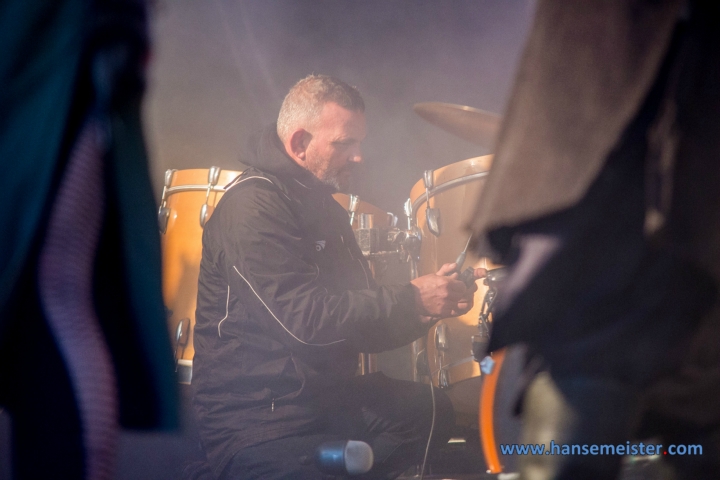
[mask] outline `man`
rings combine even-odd
[[[250,167],[232,183],[205,227],[196,316],[194,373],[195,405],[204,446],[215,474],[224,479],[271,478],[319,478],[320,474],[310,460],[316,447],[325,441],[354,439],[369,442],[376,456],[371,478],[393,478],[422,459],[431,429],[435,446],[444,443],[455,420],[447,397],[423,385],[389,379],[378,373],[356,378],[358,352],[377,352],[402,346],[426,334],[435,318],[459,314],[471,308],[475,286],[469,289],[451,273],[455,265],[445,265],[437,274],[424,276],[404,285],[377,286],[357,245],[345,211],[330,195],[347,187],[353,168],[362,161],[360,145],[366,134],[363,100],[356,89],[332,77],[311,75],[297,83],[285,97],[276,125],[264,131],[254,143],[255,157],[246,160]]]
[[[601,1],[567,2],[544,0],[540,3],[498,142],[494,164],[471,225],[482,251],[511,266],[498,298],[490,349],[524,341],[545,360],[549,371],[527,390],[525,441],[534,443],[623,444],[633,438],[660,435],[665,448],[674,443],[701,444],[703,456],[665,456],[676,465],[679,478],[718,478],[720,474],[720,411],[715,404],[720,392],[720,308],[716,299],[720,276],[720,171],[717,162],[720,151],[720,95],[719,18],[714,4],[702,1]],[[524,479],[614,479],[620,466],[620,455],[524,456]]]

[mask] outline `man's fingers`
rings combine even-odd
[[[451,272],[456,269],[457,266],[456,263],[451,263],[449,264],[443,264],[440,269],[436,272],[437,275],[442,276],[446,276]]]

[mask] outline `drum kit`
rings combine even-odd
[[[444,264],[462,259],[466,267],[485,268],[492,272],[476,292],[473,309],[458,317],[440,319],[431,329],[427,337],[414,342],[405,359],[414,380],[431,383],[447,392],[455,406],[459,422],[468,424],[479,421],[480,443],[488,474],[514,471],[514,458],[500,455],[498,445],[518,441],[520,425],[512,413],[518,390],[517,384],[523,365],[522,352],[511,350],[485,355],[495,289],[495,280],[502,270],[488,260],[467,252],[468,234],[464,227],[491,167],[492,155],[484,155],[423,172],[423,177],[414,185],[404,206],[407,224],[399,227],[397,217],[351,195],[335,194],[333,198],[346,208],[358,242],[379,283],[391,277],[389,265],[403,265],[406,280],[436,271]],[[208,169],[170,170],[166,172],[158,218],[162,235],[163,275],[163,294],[175,353],[176,369],[181,383],[191,383],[194,350],[192,341],[203,228],[229,183],[242,172],[212,167]],[[414,111],[427,121],[464,139],[490,149],[499,129],[500,117],[474,108],[434,102],[415,104]],[[378,370],[376,356],[363,354],[359,361],[359,374]]]

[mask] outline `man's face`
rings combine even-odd
[[[360,144],[366,135],[365,113],[352,111],[346,109],[333,102],[328,102],[323,106],[320,116],[308,132],[311,136],[306,151],[306,168],[324,183],[335,187],[338,191],[347,192],[352,172],[356,166],[362,162]]]

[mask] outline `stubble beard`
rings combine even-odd
[[[348,165],[336,172],[330,171],[327,164],[320,162],[312,161],[308,163],[308,170],[322,183],[333,188],[337,192],[341,192],[346,193],[349,188],[349,180],[350,173],[345,181],[340,177],[352,166]]]

